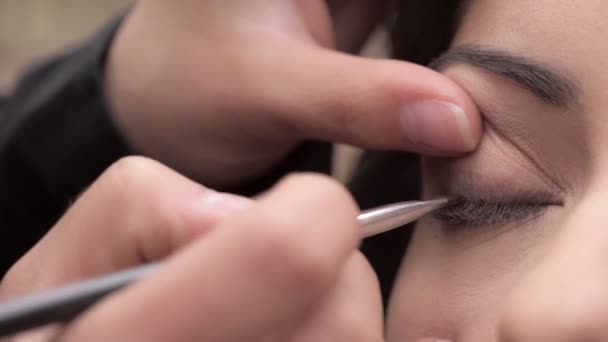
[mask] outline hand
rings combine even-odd
[[[357,208],[345,190],[323,177],[310,175],[289,177],[255,202],[235,196],[219,194],[194,183],[159,164],[142,158],[129,158],[117,163],[86,191],[49,233],[9,271],[0,288],[2,298],[14,297],[163,258],[167,259],[158,271],[135,284],[108,297],[68,324],[27,333],[17,337],[15,341],[253,341],[347,341],[376,342],[382,340],[382,307],[377,281],[368,263],[356,250],[360,228],[356,220]]]
[[[384,0],[349,0],[197,1],[146,0],[138,2],[124,23],[110,52],[106,76],[106,88],[119,128],[136,151],[159,160],[208,184],[230,185],[262,173],[291,151],[294,146],[308,138],[348,143],[371,149],[392,149],[444,155],[471,151],[476,147],[481,135],[480,117],[473,102],[461,88],[444,76],[426,68],[404,62],[369,59],[346,54],[358,50],[384,9]]]

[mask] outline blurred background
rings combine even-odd
[[[29,65],[38,60],[58,52],[85,40],[93,34],[111,18],[123,12],[134,1],[125,0],[0,0],[0,92],[5,94],[10,92],[19,74]],[[350,176],[360,154],[359,150],[346,146],[338,146],[336,162],[334,166],[334,173],[340,180],[347,180]],[[378,31],[370,40],[370,44],[364,49],[363,54],[372,57],[385,57],[386,38],[384,32]]]
[[[110,18],[126,8],[132,1],[129,0],[0,0],[0,92],[6,93],[12,86],[18,73],[27,65],[38,59],[58,51],[83,40],[94,32]]]

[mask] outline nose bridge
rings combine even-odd
[[[608,191],[588,197],[586,201],[575,208],[570,209],[570,213],[560,227],[549,227],[556,234],[544,255],[539,262],[513,291],[507,299],[500,326],[501,341],[608,341],[608,272]]]

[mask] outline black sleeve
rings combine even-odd
[[[99,78],[99,66],[117,25],[115,24],[95,38],[92,43],[55,58],[32,69],[20,80],[13,94],[2,100],[0,112],[0,227],[2,236],[0,240],[0,273],[4,271],[45,233],[65,210],[78,193],[90,183],[105,168],[115,160],[129,153],[128,148],[116,132],[104,103]]]
[[[24,76],[13,94],[0,100],[0,275],[46,233],[76,197],[111,164],[118,159],[132,153],[114,126],[101,87],[105,54],[120,23],[117,21],[104,30],[89,43],[66,54],[57,57],[34,68]],[[248,195],[263,191],[286,173],[298,170],[308,170],[328,173],[331,162],[331,145],[323,143],[310,142],[303,144],[274,169],[259,179],[229,190]]]

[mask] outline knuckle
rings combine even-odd
[[[179,246],[187,229],[193,229],[184,218],[183,214],[184,210],[174,192],[179,183],[179,175],[157,161],[143,157],[126,157],[116,162],[108,169],[101,182],[101,190],[104,201],[110,201],[113,208],[113,217],[120,222],[114,225],[111,231],[120,236],[122,240],[131,241],[138,249],[138,256],[148,260],[155,260],[168,254]]]
[[[141,177],[151,173],[155,173],[160,164],[154,160],[138,156],[128,156],[120,159],[108,168],[108,173],[114,174],[126,180],[133,181],[141,179]]]
[[[102,177],[102,182],[103,186],[108,187],[127,199],[145,199],[154,188],[158,180],[157,176],[160,164],[157,162],[147,158],[130,156],[119,160],[109,167]]]
[[[115,215],[122,217],[129,222],[124,222],[127,228],[137,231],[141,229],[149,231],[152,227],[141,227],[137,224],[131,225],[137,221],[144,221],[157,226],[170,226],[171,215],[167,212],[163,189],[165,183],[160,180],[167,180],[163,175],[164,166],[156,161],[143,157],[125,157],[114,163],[100,179],[99,186],[105,200],[112,203],[112,207],[119,211]]]

